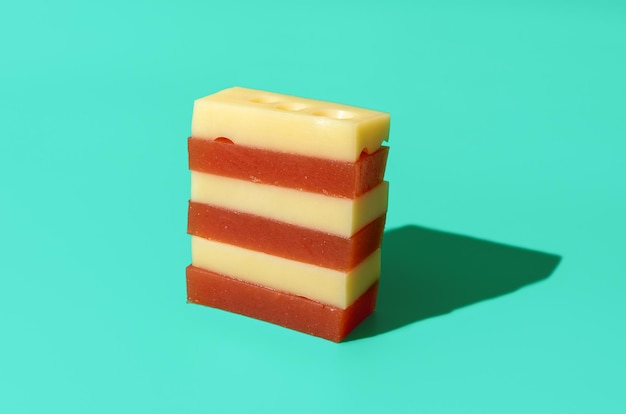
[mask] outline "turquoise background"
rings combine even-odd
[[[0,413],[220,413],[225,412],[626,413],[626,187],[626,3],[619,1],[263,1],[115,1],[103,2],[10,2],[0,8]],[[336,344],[240,316],[185,303],[184,267],[190,262],[190,240],[185,233],[189,180],[185,156],[194,99],[236,85],[340,102],[391,112],[391,152],[387,174],[391,189],[379,310],[344,343]]]

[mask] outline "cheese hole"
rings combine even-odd
[[[328,117],[336,119],[350,119],[355,116],[352,112],[343,110],[331,109],[323,109],[321,110],[317,110],[311,113],[313,114],[311,115]]]
[[[301,110],[307,107],[307,105],[302,103],[294,102],[287,102],[283,103],[280,103],[275,105],[274,107],[278,109],[292,111],[296,111]]]
[[[250,102],[257,103],[274,103],[279,101],[279,99],[273,96],[269,95],[264,95],[260,96],[257,96],[249,99]]]

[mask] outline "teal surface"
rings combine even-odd
[[[0,14],[0,413],[321,413],[325,412],[514,413],[626,413],[626,3],[618,1],[263,1],[177,1],[43,2],[3,3]],[[189,180],[185,156],[194,99],[236,85],[340,102],[392,113],[391,152],[386,176],[391,186],[379,310],[344,343],[336,344],[251,319],[185,303],[184,268],[190,261],[190,239],[185,233]]]

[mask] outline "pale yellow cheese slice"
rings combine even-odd
[[[329,305],[345,309],[379,279],[381,254],[379,249],[366,258],[356,267],[347,273],[287,259],[230,245],[192,236],[192,264],[197,267],[217,273],[307,298]]]
[[[388,182],[383,182],[371,190],[355,199],[335,197],[265,184],[257,183],[211,174],[191,171],[191,200],[197,202],[260,216],[344,237],[350,237],[363,227],[386,212],[388,195]]]
[[[238,87],[226,89],[195,101],[192,120],[192,136],[197,138],[214,139],[220,137],[225,137],[240,145],[271,150],[351,162],[357,161],[363,149],[372,154],[389,135],[390,117],[387,113],[351,106]]]

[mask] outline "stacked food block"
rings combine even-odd
[[[337,104],[242,88],[231,88],[195,101],[192,123],[192,136],[188,139],[191,176],[191,200],[189,204],[188,232],[192,237],[192,263],[187,269],[188,301],[242,314],[335,341],[340,341],[374,310],[380,273],[380,250],[387,208],[388,182],[382,181],[389,149],[380,144],[389,137],[389,114]]]

